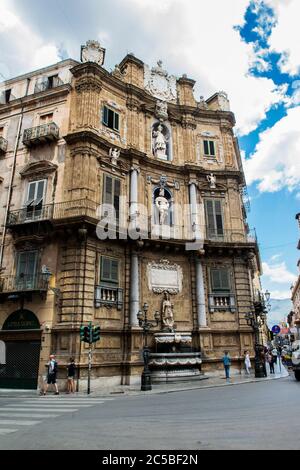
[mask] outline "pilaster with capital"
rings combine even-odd
[[[140,309],[140,276],[139,257],[137,252],[133,251],[132,250],[131,257],[130,282],[130,327],[137,327],[138,323],[137,314]]]

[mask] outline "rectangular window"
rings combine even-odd
[[[48,78],[48,89],[51,89],[56,87],[57,85],[58,87],[58,76],[57,74],[49,77]]]
[[[101,257],[101,262],[100,281],[103,282],[117,284],[118,284],[119,280],[119,260],[103,257]]]
[[[45,196],[46,188],[46,180],[38,180],[40,181],[29,182],[28,188],[27,199],[25,203],[26,209],[26,218],[28,219],[39,218],[41,215]]]
[[[215,157],[216,156],[215,147],[215,141],[205,140],[203,141],[204,145],[204,155],[207,156]]]
[[[53,113],[47,113],[49,114],[41,115],[40,118],[40,125],[49,124],[47,123],[52,123],[53,121]]]
[[[230,274],[228,269],[221,268],[223,269],[211,269],[211,282],[212,292],[215,293],[223,293],[221,292],[227,293],[231,291],[230,284]]]
[[[224,236],[223,219],[222,201],[217,199],[206,199],[205,202],[206,218],[206,222],[207,234],[208,238],[216,238]]]
[[[120,123],[119,114],[109,108],[105,106],[104,105],[103,112],[103,124],[110,128],[114,130],[119,131],[119,125]]]
[[[106,206],[104,210],[105,214],[101,214],[104,216],[112,216],[115,212],[116,219],[116,223],[120,222],[119,221],[120,213],[120,204],[121,184],[120,180],[116,178],[112,177],[108,175],[104,175],[103,202]]]
[[[16,279],[15,281],[17,290],[26,289],[32,289],[36,286],[37,276],[36,277],[37,272],[38,252],[36,251],[28,251],[26,252],[21,252],[17,253],[16,268]]]
[[[7,89],[9,90],[5,90],[5,102],[7,105],[10,101],[11,95],[11,89]]]

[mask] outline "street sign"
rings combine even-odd
[[[275,334],[279,334],[281,330],[281,329],[278,325],[274,325],[272,328],[272,332]]]

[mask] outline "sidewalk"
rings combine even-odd
[[[269,375],[265,378],[255,378],[253,373],[249,376],[241,375],[237,375],[232,377],[228,383],[222,375],[218,377],[214,377],[207,374],[199,381],[175,383],[167,383],[156,385],[152,385],[152,390],[144,392],[140,390],[140,386],[122,386],[92,391],[90,397],[120,396],[124,395],[129,396],[170,393],[199,389],[203,389],[237,385],[281,379],[289,376],[289,373],[285,367],[281,365],[281,373],[278,367],[278,369],[274,375]],[[14,390],[0,389],[0,398],[28,398],[39,396],[38,392],[33,390]],[[87,393],[80,392],[72,396],[67,395],[62,392],[59,397],[69,396],[70,400],[74,397],[87,397]],[[48,396],[49,397],[53,396],[50,392]]]

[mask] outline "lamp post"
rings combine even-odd
[[[150,329],[158,325],[160,320],[160,314],[157,310],[154,315],[155,323],[151,323],[148,319],[147,315],[149,307],[147,303],[144,303],[143,310],[140,310],[137,315],[139,326],[143,329],[144,341],[143,351],[144,369],[142,373],[141,380],[141,391],[147,391],[152,390],[151,379],[151,374],[149,368],[149,355],[150,351],[149,349],[147,340]]]
[[[260,353],[263,346],[261,345],[260,344],[260,327],[262,323],[263,319],[259,318],[257,314],[252,312],[248,312],[245,316],[248,326],[251,326],[253,328],[255,336],[255,377],[258,378],[263,378],[265,375],[265,365],[261,360]]]

